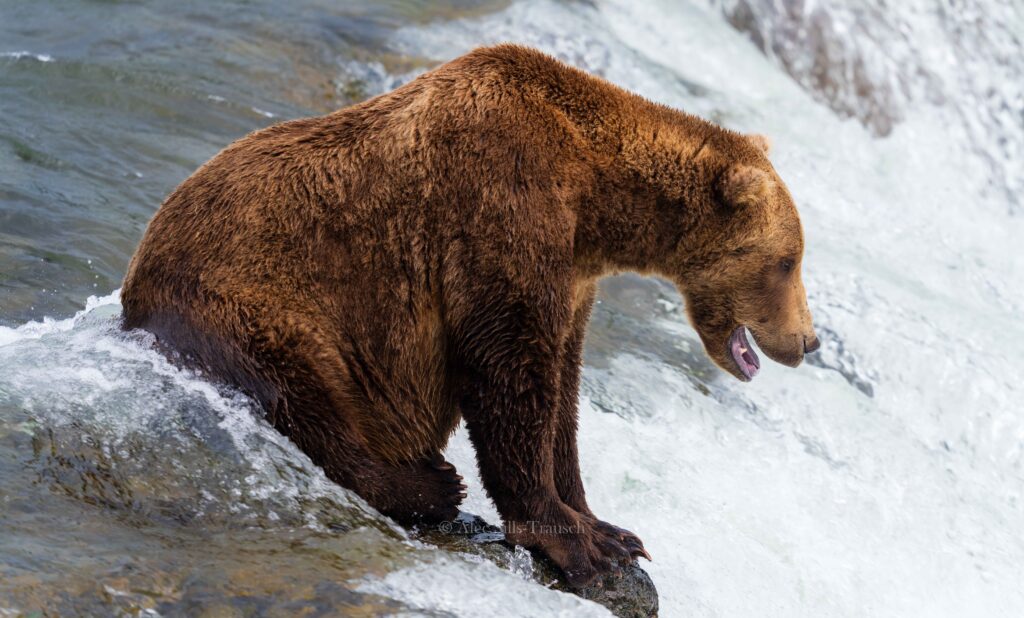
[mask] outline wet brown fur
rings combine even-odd
[[[803,235],[790,196],[766,158],[766,143],[641,98],[530,49],[504,45],[473,51],[389,93],[325,116],[287,122],[249,135],[223,150],[172,193],[154,217],[130,266],[122,292],[125,327],[152,331],[162,344],[259,399],[275,427],[295,441],[333,479],[400,521],[435,520],[454,516],[464,488],[440,454],[461,417],[466,421],[486,488],[504,518],[511,539],[549,554],[575,584],[584,584],[617,561],[645,553],[638,538],[593,517],[580,478],[576,443],[577,397],[583,338],[598,278],[621,270],[662,275],[678,283],[710,356],[727,371],[740,376],[725,343],[735,326],[746,324],[770,357],[795,365],[813,336],[799,275]]]

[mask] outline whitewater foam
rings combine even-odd
[[[15,51],[11,52],[0,52],[0,58],[11,58],[16,60],[28,58],[36,60],[40,62],[47,63],[54,61],[53,57],[47,54],[38,54],[26,51]]]
[[[732,128],[769,133],[776,145],[772,160],[798,200],[808,240],[804,277],[824,345],[820,357],[795,372],[767,362],[758,380],[746,387],[719,376],[703,384],[653,360],[618,355],[584,371],[588,393],[581,403],[581,457],[591,505],[599,515],[639,533],[656,559],[648,568],[660,587],[666,615],[923,615],[1000,614],[1024,607],[1018,585],[1024,556],[1021,491],[1024,426],[1015,397],[1023,376],[1014,359],[1024,342],[1019,316],[1024,299],[1023,262],[1014,240],[1024,229],[988,189],[990,178],[969,134],[949,119],[960,111],[939,105],[911,107],[887,139],[878,139],[859,122],[837,118],[712,12],[696,6],[669,2],[562,4],[541,0],[520,2],[492,16],[404,29],[393,44],[406,53],[449,59],[478,45],[508,40],[533,45],[658,101],[709,117]],[[664,337],[699,342],[678,314],[665,317]],[[463,468],[472,463],[459,436],[452,457]],[[484,500],[474,478],[469,501]]]

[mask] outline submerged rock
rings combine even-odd
[[[585,589],[572,589],[562,578],[558,568],[544,557],[537,555],[532,556],[521,547],[513,546],[506,541],[501,529],[472,514],[462,512],[457,520],[415,531],[417,538],[449,551],[474,554],[485,558],[508,570],[515,572],[550,588],[571,593],[604,606],[619,618],[649,618],[658,616],[658,593],[650,577],[635,561],[624,567],[621,574],[609,574]]]

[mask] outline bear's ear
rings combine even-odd
[[[752,144],[766,155],[770,154],[771,146],[771,139],[762,134],[750,134],[746,136]]]
[[[721,187],[722,196],[727,203],[737,206],[753,204],[767,197],[772,184],[772,180],[767,173],[753,166],[738,164],[731,167],[723,176]]]

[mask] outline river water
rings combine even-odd
[[[435,548],[391,524],[331,482],[239,396],[172,366],[150,349],[144,333],[119,333],[117,289],[134,246],[162,198],[206,159],[246,132],[288,118],[325,112],[386,90],[481,43],[525,42],[652,98],[740,130],[767,133],[774,141],[773,161],[799,204],[806,232],[805,282],[824,348],[796,371],[768,363],[753,384],[741,384],[709,365],[670,285],[629,275],[605,281],[589,335],[581,403],[581,458],[591,504],[600,516],[639,533],[655,560],[646,567],[659,588],[663,616],[1018,616],[1024,614],[1024,251],[1024,8],[1017,2],[803,0],[422,2],[247,1],[112,2],[0,0],[0,616],[43,611],[53,614],[214,615],[321,613],[435,616],[603,616],[605,609],[535,583],[528,555],[509,567]],[[447,455],[471,481],[465,509],[497,519],[479,484],[466,435],[458,433]]]

